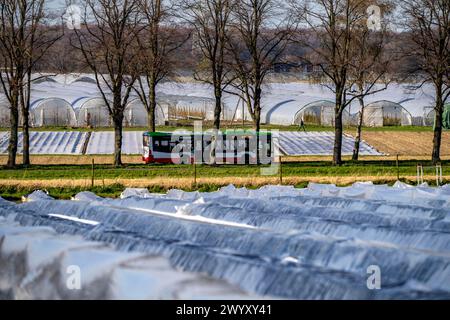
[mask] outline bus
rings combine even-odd
[[[251,130],[229,130],[224,132],[220,132],[216,134],[206,132],[202,133],[196,133],[186,132],[182,133],[156,132],[144,132],[143,137],[143,161],[147,164],[155,163],[166,164],[193,164],[194,162],[200,164],[270,164],[274,153],[271,133],[264,131],[258,132]],[[257,157],[257,150],[259,150],[259,157]],[[259,143],[259,149],[255,146]]]

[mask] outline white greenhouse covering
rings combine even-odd
[[[382,101],[374,102],[366,106],[364,110],[363,122],[365,126],[371,127],[394,126],[405,126],[412,125],[412,115],[405,109],[400,104],[389,101],[384,100]]]
[[[184,96],[179,96],[177,103],[174,110],[172,110],[172,116],[176,119],[191,119],[189,118],[208,120],[213,120],[214,116],[215,100],[213,99],[202,97]]]
[[[79,82],[86,83],[90,83],[96,85],[96,82],[95,77],[91,76],[82,76],[72,81],[71,84],[73,84]]]
[[[33,80],[32,81],[33,84],[37,84],[49,82],[51,83],[55,83],[57,82],[53,77],[49,76],[42,76],[44,77],[39,77]]]
[[[299,124],[302,115],[306,124],[312,123],[330,126],[334,125],[334,94],[326,86],[304,82],[294,83],[274,83],[266,85],[263,89],[261,122],[269,124],[288,125]],[[158,85],[157,92],[157,100],[161,110],[157,111],[157,123],[162,124],[170,119],[213,120],[215,103],[213,87],[200,83],[183,83],[165,82]],[[432,114],[426,109],[434,104],[435,91],[432,85],[426,84],[420,87],[413,84],[400,84],[392,83],[384,90],[368,96],[364,100],[366,106],[380,105],[380,100],[391,107],[382,108],[382,113],[392,113],[388,110],[403,107],[401,125],[433,125]],[[41,101],[41,99],[61,99],[70,102],[90,100],[88,105],[100,102],[102,96],[95,82],[95,77],[91,74],[63,74],[59,75],[43,74],[34,74],[31,96],[31,101]],[[222,120],[252,121],[246,106],[242,104],[237,96],[226,93],[223,97],[223,107]],[[134,126],[147,126],[145,107],[139,104],[137,95],[133,93],[130,97],[130,107],[125,113],[125,125]],[[347,107],[344,113],[344,124],[348,124],[352,119],[356,119],[360,109],[358,101],[354,100],[352,104]],[[72,106],[77,112],[77,120],[70,119],[72,125],[86,125],[86,113],[78,113],[78,105]],[[5,122],[6,115],[3,108],[0,115],[0,125]],[[369,125],[384,125],[382,120],[368,121]],[[48,118],[46,123],[60,123],[62,119],[52,119]],[[380,90],[385,87],[380,84],[375,86],[374,90]],[[40,121],[35,121],[33,125],[38,126],[42,125]],[[102,117],[99,122],[103,125],[106,121]],[[67,104],[63,103],[62,108],[67,108]]]
[[[130,101],[127,105],[125,110],[124,119],[124,125],[128,127],[146,127],[148,123],[148,115],[147,110],[142,102],[139,98],[135,98]],[[168,107],[163,104],[163,107],[158,101],[155,113],[155,121],[156,125],[165,125],[166,116],[168,111]]]
[[[294,124],[300,124],[303,117],[305,124],[312,124],[326,126],[334,126],[335,122],[335,104],[330,101],[320,100],[311,103],[302,108],[296,115],[294,120]],[[347,125],[350,124],[351,118],[349,112],[344,109],[342,117],[343,125]]]
[[[76,115],[70,103],[63,99],[59,98],[46,98],[34,101],[31,105],[31,113],[30,118],[31,126],[37,127],[40,126],[76,126],[77,122]]]
[[[322,100],[317,97],[305,96],[301,96],[301,98],[295,99],[276,101],[265,100],[262,110],[262,122],[266,124],[289,125],[300,125],[302,118],[306,125],[310,124],[311,125],[334,126],[335,118],[334,112],[335,106],[334,102],[326,100]],[[343,118],[344,125],[348,124],[350,120],[350,114],[344,109]]]
[[[107,127],[112,125],[112,120],[107,106],[105,103],[103,98],[96,98],[85,97],[75,100],[72,104],[75,111],[77,119],[77,125],[81,127],[87,126],[96,127]]]
[[[424,117],[423,115],[424,126],[433,126],[435,121],[435,116],[436,114],[434,108],[434,107],[429,106],[431,107],[425,107],[424,110]]]

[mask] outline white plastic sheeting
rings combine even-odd
[[[36,132],[30,131],[30,153],[33,154],[56,155],[81,155],[82,153],[84,144],[87,138],[87,133],[85,132],[70,131],[50,132]],[[0,132],[0,154],[5,154],[7,151],[9,137],[9,133],[4,132]],[[18,153],[23,153],[23,139],[21,131],[18,137],[19,141],[18,146]]]
[[[331,155],[333,152],[335,136],[333,132],[280,132],[279,146],[281,151],[286,155]],[[344,135],[342,145],[342,155],[351,155],[353,152],[355,140],[352,136]],[[378,151],[363,141],[360,143],[360,155],[371,155],[375,156],[383,154]]]
[[[139,98],[135,98],[128,102],[124,115],[125,116],[124,123],[125,126],[134,127],[147,127],[148,121],[147,122],[148,116],[147,110],[142,102]],[[160,104],[158,104],[155,111],[155,121],[156,125],[164,125],[167,118],[168,109],[167,107],[163,108]]]
[[[9,133],[0,131],[0,154],[3,154],[7,152],[7,149],[9,141]]]
[[[246,294],[222,281],[214,280],[203,276],[174,270],[167,259],[160,257],[143,254],[119,252],[101,243],[86,241],[80,237],[58,235],[53,229],[45,227],[24,227],[0,217],[0,249],[1,265],[0,280],[1,284],[0,293],[2,298],[13,299],[232,299],[241,299],[258,298]],[[80,290],[75,290],[67,284],[77,285],[76,281],[69,279],[77,270],[80,271]]]
[[[299,121],[295,116],[304,106],[310,103],[319,103],[319,101],[328,101],[333,102],[335,98],[332,91],[321,85],[298,82],[299,83],[276,83],[266,85],[263,90],[262,105],[263,120],[273,124],[290,125]],[[212,88],[206,84],[196,83],[179,83],[167,82],[158,85],[157,92],[158,103],[163,107],[164,115],[166,121],[170,118],[201,117],[212,121],[215,102]],[[387,89],[365,97],[365,105],[378,101],[386,101],[399,104],[412,115],[414,125],[423,123],[424,108],[433,106],[435,93],[432,85],[426,84],[421,87],[410,84],[401,84],[391,83]],[[85,74],[78,75],[70,74],[53,77],[48,76],[56,81],[45,81],[33,84],[31,97],[32,101],[54,97],[69,101],[73,101],[82,97],[101,98],[101,95],[94,81],[93,75]],[[224,94],[223,99],[223,120],[240,120],[244,117],[247,121],[251,119],[247,109],[238,103],[238,98],[234,95]],[[346,108],[346,114],[354,115],[361,109],[355,100],[351,105]],[[325,125],[332,125],[331,113],[328,108],[323,116]],[[379,90],[385,86],[378,84],[373,90]],[[171,110],[170,114],[165,112],[166,107]],[[130,99],[136,99],[137,95],[133,95]]]
[[[30,117],[30,124],[35,127],[42,126],[77,126],[77,120],[75,112],[72,107],[70,103],[63,99],[54,97],[52,98],[47,98],[39,99],[35,101],[31,104]]]
[[[399,104],[384,100],[375,102],[369,104],[364,108],[363,121],[364,126],[372,127],[395,126],[408,126],[413,125],[413,119],[411,114]]]
[[[0,97],[0,127],[9,127],[10,125],[10,111],[9,104],[8,100],[4,97]]]
[[[76,100],[71,103],[75,111],[77,120],[77,125],[80,127],[84,127],[88,126],[95,127],[107,127],[112,125],[112,120],[107,106],[105,103],[103,98],[98,98],[84,97]]]
[[[83,75],[85,76],[81,76],[72,81],[71,84],[78,83],[87,83],[96,84],[96,81],[94,76],[90,75]]]
[[[114,132],[94,132],[92,133],[87,147],[86,154],[114,154]],[[122,152],[124,154],[142,154],[143,135],[143,131],[123,131]]]
[[[118,250],[161,255],[169,259],[172,266],[182,271],[201,273],[236,285],[246,292],[283,298],[306,299],[450,299],[450,187],[430,188],[426,186],[414,187],[399,183],[393,187],[373,185],[369,183],[358,183],[350,187],[340,188],[333,185],[310,184],[305,190],[286,186],[267,186],[257,190],[239,189],[229,186],[212,193],[186,192],[174,190],[165,195],[154,196],[147,194],[131,196],[123,199],[106,199],[87,193],[75,197],[77,201],[42,200],[35,193],[33,202],[18,205],[0,201],[0,215],[26,226],[48,226],[62,234],[80,235],[87,241],[98,241],[115,245]],[[367,267],[377,265],[381,271],[381,290],[370,290],[367,286]],[[82,221],[96,221],[96,225]]]
[[[435,108],[430,106],[431,107],[426,107],[424,108],[423,125],[428,126],[433,126],[435,122],[435,117],[436,113],[435,112]]]
[[[30,134],[30,150],[32,154],[82,154],[84,146],[88,137],[87,133],[74,131],[48,132],[32,132]],[[279,137],[280,141],[279,145],[282,152],[286,155],[331,155],[333,151],[334,141],[334,132],[280,132]],[[110,131],[96,131],[92,132],[86,149],[86,154],[113,154],[114,150],[114,132]],[[142,139],[143,131],[123,131],[122,153],[126,154],[135,155],[142,154]],[[346,155],[352,154],[354,143],[354,138],[346,135],[343,136],[343,154]],[[360,143],[360,154],[365,155],[383,155],[365,142]],[[7,153],[9,133],[5,132],[0,132],[0,154]],[[22,134],[19,132],[19,152],[22,152]]]

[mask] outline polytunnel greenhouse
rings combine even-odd
[[[128,103],[125,110],[124,119],[124,125],[130,127],[146,127],[148,123],[148,115],[147,110],[142,102],[139,98],[135,98]],[[160,102],[157,102],[157,106],[155,112],[155,121],[156,125],[164,125],[165,123],[167,111],[164,111],[164,106],[165,105],[161,106]]]
[[[189,96],[179,96],[177,102],[175,106],[171,108],[170,112],[170,116],[175,119],[190,119],[213,120],[214,117],[215,100],[210,98]]]
[[[77,125],[81,127],[107,127],[112,125],[112,120],[107,106],[102,98],[83,97],[76,100],[72,103],[73,108],[75,111],[77,119]]]
[[[396,126],[408,126],[413,124],[412,114],[406,110],[402,105],[394,102],[384,100],[371,103],[366,106],[364,110],[363,121],[364,126],[371,127]]]
[[[303,122],[307,125],[311,125],[334,126],[335,112],[334,114],[335,106],[334,102],[325,100],[320,100],[320,98],[303,96],[301,99],[293,99],[281,101],[265,101],[262,111],[262,121],[267,124],[286,125],[299,125],[303,118]],[[344,125],[349,124],[350,120],[350,114],[346,111],[344,111],[343,118]]]
[[[335,103],[330,101],[324,100],[320,101],[315,101],[305,106],[297,113],[295,117],[294,124],[300,124],[302,117],[305,124],[327,126],[335,126]],[[351,118],[350,113],[346,110],[344,110],[342,116],[343,125],[349,125],[351,122]]]
[[[424,107],[423,125],[426,126],[433,126],[435,121],[435,112],[434,107],[430,106],[431,107]]]
[[[434,126],[435,122],[435,115],[436,115],[434,107],[429,106],[431,107],[425,107],[424,110],[424,118],[423,116],[425,126]],[[444,106],[443,119],[443,127],[446,129],[450,129],[450,104],[448,104]]]
[[[31,126],[35,127],[44,126],[77,126],[77,120],[75,112],[70,103],[63,99],[59,98],[43,98],[35,101],[31,104],[30,113],[30,120]]]

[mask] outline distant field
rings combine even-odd
[[[378,150],[386,154],[394,155],[398,154],[404,156],[427,155],[431,155],[433,142],[433,132],[399,132],[389,131],[375,132],[365,131],[363,134],[363,139]],[[446,156],[450,156],[450,131],[445,131],[442,136],[441,155]]]
[[[433,136],[433,132],[429,131],[421,131],[417,132],[409,131],[401,131],[392,127],[393,131],[363,131],[363,138],[367,143],[375,148],[387,156],[365,156],[360,158],[364,160],[393,160],[398,153],[401,160],[416,160],[420,161],[429,160],[431,156]],[[114,158],[110,155],[87,155],[83,156],[65,155],[35,155],[31,157],[33,164],[90,164],[93,158],[97,164],[111,164]],[[450,131],[445,131],[442,138],[441,156],[443,160],[450,160]],[[331,156],[300,156],[298,157],[285,157],[286,161],[306,162],[309,161],[331,161]],[[123,162],[129,164],[142,164],[142,160],[140,155],[123,155]],[[6,164],[7,159],[7,155],[0,155],[0,165]],[[346,130],[347,134],[355,134],[350,130]],[[18,157],[18,163],[22,162],[20,154]],[[349,159],[349,157],[344,157],[344,159]]]
[[[36,189],[47,189],[54,196],[60,198],[68,198],[72,195],[84,190],[95,191],[98,195],[116,197],[126,187],[145,187],[154,192],[162,192],[172,188],[178,188],[186,190],[196,190],[211,191],[228,184],[234,184],[238,186],[256,187],[268,184],[280,184],[280,175],[262,176],[258,166],[238,166],[226,165],[214,167],[206,166],[197,166],[197,179],[194,178],[194,167],[187,165],[144,165],[140,155],[124,155],[122,159],[126,166],[117,170],[111,166],[113,159],[112,155],[33,155],[31,159],[33,166],[14,170],[0,168],[0,196],[15,199]],[[345,163],[342,167],[331,167],[331,156],[304,156],[283,158],[282,183],[303,187],[309,182],[330,183],[341,185],[348,185],[358,181],[372,181],[376,183],[393,183],[397,180],[396,155],[400,155],[399,174],[402,181],[416,183],[416,163],[429,164],[433,134],[430,130],[411,130],[407,127],[397,128],[393,127],[388,131],[366,130],[363,135],[364,140],[388,156],[363,156],[359,162],[353,163],[348,156],[344,157]],[[442,152],[444,183],[450,183],[450,132],[443,133]],[[435,183],[434,169],[428,168],[424,172],[426,181],[431,184]],[[94,187],[92,187],[92,158],[95,162]],[[8,157],[3,154],[0,158],[0,165],[5,165]],[[352,130],[346,130],[346,134],[353,134]],[[18,155],[19,165],[22,157]]]

